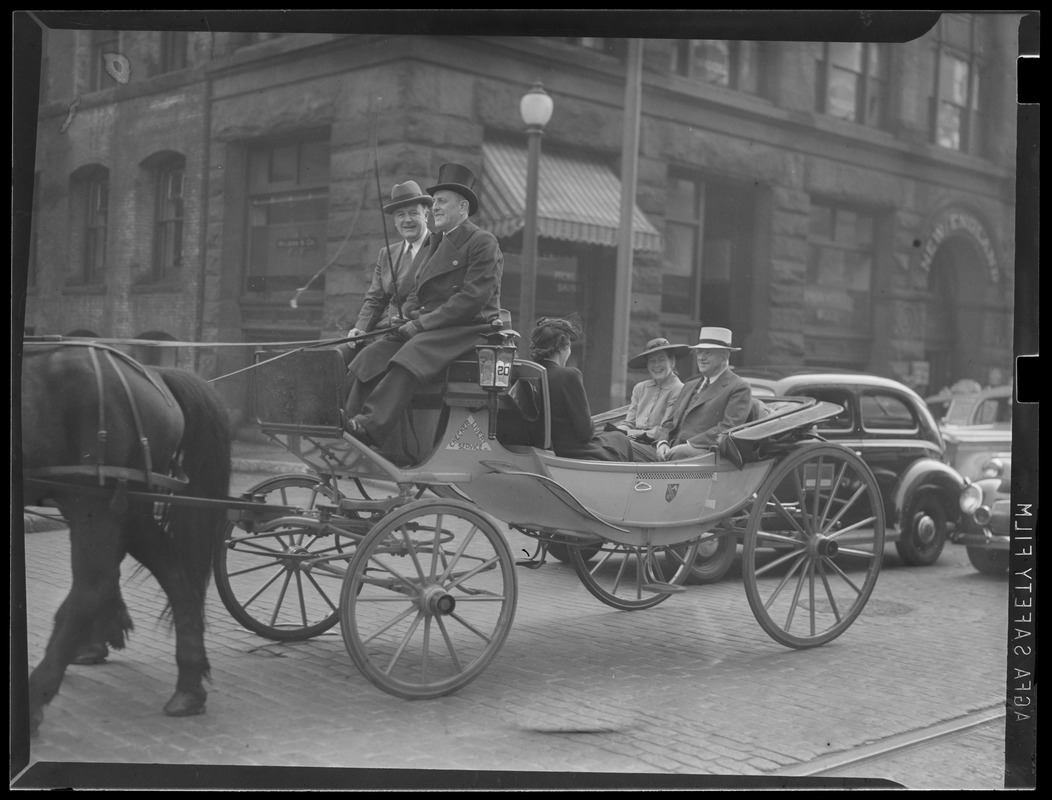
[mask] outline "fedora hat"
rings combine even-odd
[[[704,349],[723,349],[731,351],[738,351],[742,348],[732,346],[732,334],[729,328],[717,327],[702,327],[699,336],[699,340],[698,344],[690,346],[691,350]]]
[[[397,209],[407,205],[420,203],[429,207],[434,203],[431,195],[423,193],[416,181],[409,180],[404,183],[395,184],[391,192],[391,202],[383,206],[384,213],[391,214]]]
[[[476,178],[472,171],[465,166],[453,163],[447,163],[440,166],[438,181],[435,185],[427,188],[428,194],[432,196],[438,191],[443,189],[453,191],[469,200],[469,216],[474,215],[478,208],[478,199],[474,191],[474,186],[476,182]]]
[[[645,350],[632,358],[628,362],[628,367],[632,369],[642,369],[647,367],[647,360],[650,355],[660,352],[668,351],[669,356],[674,360],[678,360],[689,352],[690,347],[686,345],[673,345],[666,338],[659,337],[649,341],[646,346]]]

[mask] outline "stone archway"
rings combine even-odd
[[[920,263],[922,274],[927,273],[927,321],[925,333],[925,358],[928,363],[930,389],[934,392],[961,379],[972,379],[986,385],[992,368],[1003,367],[1006,356],[1009,364],[1011,351],[1011,306],[1004,303],[1003,280],[992,245],[982,225],[974,215],[958,210],[944,212],[934,227]]]

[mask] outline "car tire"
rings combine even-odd
[[[938,492],[932,489],[922,489],[913,495],[904,510],[899,522],[899,538],[895,545],[899,555],[906,564],[912,566],[927,566],[935,563],[941,554],[948,536],[948,525],[946,508]]]
[[[1003,576],[1008,572],[1009,562],[1009,552],[1000,550],[991,550],[983,548],[968,546],[967,550],[968,558],[977,571],[986,575]]]
[[[572,559],[569,549],[570,546],[562,543],[550,543],[548,546],[548,554],[553,556],[558,560],[564,563],[572,563]],[[587,562],[594,558],[601,548],[598,546],[584,546],[579,548],[583,562]]]
[[[737,538],[733,535],[725,535],[713,540],[709,540],[700,545],[696,556],[686,579],[686,583],[695,585],[719,582],[730,570],[737,554]],[[682,547],[677,549],[681,553],[686,549]]]

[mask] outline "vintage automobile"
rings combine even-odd
[[[983,476],[985,466],[990,458],[1011,458],[1013,389],[1009,384],[965,393],[954,393],[950,398],[945,412],[939,423],[945,446],[945,453],[948,460],[965,478],[976,479]]]
[[[735,368],[735,372],[750,383],[755,398],[769,406],[777,403],[777,397],[803,395],[841,405],[843,413],[816,426],[819,436],[854,449],[873,471],[884,499],[888,541],[894,541],[900,558],[908,565],[930,565],[937,561],[960,516],[959,498],[966,481],[947,459],[942,433],[922,397],[899,381],[864,373],[845,370],[771,366],[755,368]],[[737,542],[734,536],[721,536],[700,545],[689,580],[695,584],[718,581],[732,568],[737,552]],[[597,428],[624,416],[627,405],[592,417]],[[560,560],[570,560],[564,552],[552,552]]]
[[[947,460],[941,432],[922,398],[904,384],[889,378],[843,370],[790,367],[739,368],[734,371],[750,383],[755,397],[763,401],[780,396],[807,395],[842,406],[843,413],[818,425],[816,432],[824,438],[847,446],[859,453],[875,475],[882,492],[888,521],[888,541],[894,541],[899,556],[908,565],[929,565],[937,561],[960,515],[958,500],[965,481]],[[721,578],[733,564],[736,548],[726,537],[708,553],[699,549],[693,576],[695,582],[710,582]]]
[[[991,575],[1003,575],[1007,573],[1009,564],[1011,513],[1011,458],[993,456],[983,463],[980,477],[974,480],[967,479],[959,501],[962,516],[959,527],[951,533],[951,540],[954,544],[965,545],[971,563],[981,573]]]

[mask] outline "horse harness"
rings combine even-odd
[[[108,479],[117,481],[119,491],[126,488],[128,482],[144,483],[149,491],[155,488],[177,491],[184,489],[189,481],[181,472],[173,457],[173,475],[155,473],[153,469],[149,439],[144,432],[140,413],[130,386],[117,362],[117,358],[137,371],[150,382],[170,406],[178,406],[175,399],[163,381],[129,356],[111,347],[94,342],[66,341],[57,342],[50,337],[26,338],[26,344],[55,344],[87,347],[90,355],[99,400],[96,463],[24,470],[24,477],[30,480],[41,479],[45,483],[53,483],[45,479],[85,476],[98,476],[99,486],[105,486]],[[105,413],[104,377],[99,360],[98,352],[101,352],[119,379],[130,408],[137,438],[142,449],[144,468],[139,469],[106,465],[106,444],[108,436]]]

